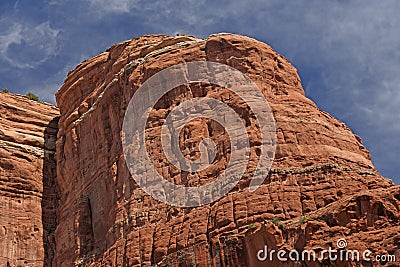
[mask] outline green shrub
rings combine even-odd
[[[26,94],[29,99],[31,100],[38,101],[39,99],[40,98],[36,95],[30,92],[29,92]]]
[[[249,230],[256,227],[256,224],[255,223],[251,223],[247,226],[247,230]]]
[[[306,216],[302,216],[302,218],[301,216],[299,220],[300,224],[304,224],[307,220],[308,222],[308,218]]]
[[[279,223],[278,226],[281,230],[286,230],[286,225],[283,223]]]
[[[273,216],[272,223],[282,230],[286,230],[286,225],[283,223],[281,223],[279,218],[275,217],[274,218]]]
[[[5,88],[1,91],[4,93],[10,93],[9,89],[7,88]]]
[[[279,218],[275,217],[272,219],[272,222],[273,224],[278,226],[280,222]]]

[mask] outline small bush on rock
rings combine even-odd
[[[30,92],[29,93],[28,91],[27,96],[30,100],[38,101],[39,99],[40,98],[36,95]]]

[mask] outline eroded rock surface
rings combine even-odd
[[[55,106],[30,100],[26,97],[10,94],[0,93],[0,224],[0,266],[12,267],[17,266],[51,266],[55,248],[53,235],[56,225],[56,219],[57,189],[55,176],[56,172],[55,147],[59,112]]]
[[[347,237],[350,245],[361,248],[367,247],[375,252],[385,250],[396,254],[399,248],[398,227],[399,210],[398,188],[378,173],[372,165],[369,153],[361,143],[361,139],[352,133],[346,125],[321,110],[305,96],[297,71],[284,57],[276,53],[270,46],[250,38],[228,34],[212,35],[205,40],[187,36],[148,35],[118,44],[93,58],[83,62],[70,73],[56,97],[61,113],[57,143],[57,181],[60,187],[59,224],[55,232],[56,254],[53,262],[54,266],[189,266],[261,266],[255,259],[257,250],[264,243],[278,247],[320,247],[328,245],[339,237]],[[198,96],[213,97],[225,101],[241,114],[252,144],[248,171],[235,189],[217,202],[196,208],[176,208],[156,201],[138,187],[126,168],[121,145],[121,128],[125,110],[136,89],[151,76],[164,68],[180,63],[195,60],[224,63],[243,72],[257,84],[268,101],[274,113],[277,129],[277,149],[273,166],[263,185],[253,193],[248,190],[252,169],[257,163],[258,125],[252,118],[248,107],[228,91],[211,85],[199,85],[181,86],[163,98],[153,110],[148,125],[149,140],[147,144],[154,158],[155,167],[168,180],[187,185],[197,185],[215,179],[229,159],[230,151],[220,148],[216,163],[199,174],[180,172],[169,165],[159,146],[160,123],[170,110],[186,99]],[[180,145],[187,157],[196,156],[198,151],[192,151],[201,137],[212,138],[223,147],[225,140],[224,131],[216,124],[203,119],[189,124]],[[268,222],[276,217],[286,225],[284,230]],[[302,215],[310,219],[302,224],[297,223]],[[306,266],[323,266],[323,263],[313,263]],[[340,263],[331,266],[347,266]]]

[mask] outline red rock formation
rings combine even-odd
[[[399,201],[399,189],[377,172],[372,165],[368,151],[346,125],[322,111],[310,100],[305,97],[296,69],[284,58],[267,45],[250,38],[228,34],[212,35],[205,40],[184,36],[149,35],[112,46],[109,50],[81,63],[75,70],[69,73],[65,83],[56,95],[61,114],[57,144],[57,181],[60,187],[59,224],[55,232],[56,244],[55,266],[144,266],[157,264],[161,266],[261,266],[255,255],[265,244],[278,248],[311,248],[327,246],[340,237],[346,237],[352,247],[369,248],[375,253],[382,250],[394,253],[400,248],[398,235]],[[162,69],[176,64],[196,60],[224,63],[242,71],[258,85],[269,102],[275,116],[277,127],[277,149],[272,170],[262,186],[253,193],[247,190],[253,168],[257,162],[257,124],[251,119],[246,123],[253,147],[250,155],[251,161],[246,174],[235,189],[215,203],[191,209],[172,207],[154,200],[137,186],[126,167],[121,146],[121,130],[125,109],[136,89],[147,79]],[[169,180],[186,184],[197,184],[210,181],[220,172],[229,157],[229,151],[219,154],[217,163],[197,176],[175,170],[169,166],[159,147],[160,126],[157,122],[182,100],[205,95],[226,101],[242,115],[249,111],[239,99],[225,90],[208,85],[195,85],[179,87],[159,102],[148,123],[149,136],[154,142],[148,144],[156,159],[155,165]],[[211,137],[220,142],[224,141],[224,131],[208,121],[195,121],[189,127],[187,141],[180,144],[184,151],[201,137]],[[280,229],[270,222],[276,216],[282,224]],[[309,220],[299,226],[298,220],[305,215]],[[334,263],[330,266],[348,266],[356,263]],[[315,262],[306,266],[325,266]]]
[[[363,252],[367,250],[371,251],[370,257],[373,261],[377,255],[393,255],[398,259],[394,262],[388,260],[381,262],[381,265],[392,266],[399,266],[400,246],[400,228],[399,223],[400,187],[394,186],[388,189],[381,189],[367,190],[344,197],[316,211],[308,213],[306,217],[291,219],[277,224],[270,221],[258,225],[256,230],[239,237],[246,246],[246,260],[247,266],[288,266],[275,258],[273,265],[270,261],[260,262],[255,255],[266,246],[270,249],[284,249],[288,251],[295,250],[301,252],[305,250],[313,250],[320,254],[322,250],[337,249],[337,241],[344,238],[348,244],[344,251],[358,250],[360,261],[340,261],[324,260],[325,266],[361,266],[381,266],[376,262],[369,262],[362,259]],[[306,261],[308,266],[322,266],[318,261]],[[285,225],[284,229],[278,225]]]
[[[34,101],[22,96],[0,93],[0,225],[0,266],[50,266],[55,249],[53,235],[56,224],[56,202],[57,198],[55,180],[55,146],[57,129],[58,109],[52,105]]]

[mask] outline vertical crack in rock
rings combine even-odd
[[[58,202],[59,191],[56,176],[56,153],[55,149],[56,145],[56,140],[58,129],[58,124],[59,116],[50,121],[44,132],[44,149],[43,168],[42,175],[43,189],[42,206],[41,204],[42,212],[43,238],[44,250],[44,262],[50,267],[55,254],[56,247],[54,233],[58,224],[56,211]]]

